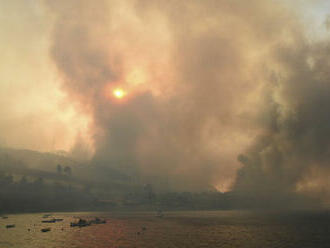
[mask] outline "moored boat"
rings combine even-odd
[[[56,221],[56,219],[52,219],[48,220],[43,220],[42,223],[55,223]]]
[[[97,217],[95,219],[90,221],[90,224],[105,224],[106,222],[106,221],[104,218],[103,220]]]
[[[79,221],[77,222],[71,222],[70,225],[72,227],[83,227],[90,226],[91,224],[91,223],[83,219],[79,219]]]
[[[64,220],[59,218],[57,219],[53,218],[53,219],[46,220],[42,220],[42,223],[53,223],[62,221]]]

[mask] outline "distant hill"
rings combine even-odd
[[[59,154],[44,152],[33,151],[31,150],[7,148],[0,148],[0,166],[2,162],[3,163],[9,162],[9,160],[15,160],[23,166],[28,168],[35,169],[39,169],[45,171],[50,171],[55,172],[58,164],[60,164],[64,166],[68,166],[73,167],[78,165],[79,163],[71,158],[70,157]]]
[[[78,162],[62,153],[60,154],[19,149],[7,148],[0,148],[0,172],[13,175],[20,179],[21,177],[26,176],[34,179],[41,178],[51,183],[61,183],[68,184],[79,187],[86,187],[86,186],[109,193],[120,192],[124,192],[136,187],[137,183],[134,180],[123,173],[104,164],[93,165],[89,163]],[[58,174],[57,167],[60,164],[62,168],[71,167],[72,175],[65,174],[64,172]]]

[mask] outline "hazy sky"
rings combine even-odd
[[[237,169],[248,162],[236,160],[239,154],[250,153],[259,144],[258,137],[269,128],[263,111],[273,111],[263,104],[268,94],[279,103],[291,110],[297,108],[290,105],[297,98],[282,90],[289,84],[287,78],[292,67],[276,57],[287,48],[289,55],[295,48],[303,50],[300,46],[329,38],[325,22],[330,9],[329,1],[302,0],[280,1],[235,1],[230,4],[226,0],[188,1],[123,1],[119,0],[73,1],[11,0],[0,2],[0,66],[0,145],[44,151],[65,150],[70,152],[77,142],[94,154],[93,161],[112,163],[128,170],[138,167],[138,173],[146,177],[157,174],[166,175],[166,180],[178,182],[183,178],[187,188],[203,186],[208,182],[222,190],[227,189],[234,180]],[[283,87],[270,93],[268,80],[271,74],[283,81]],[[122,99],[116,99],[112,92],[116,88],[123,88],[126,94]],[[291,179],[295,185],[302,180]],[[280,46],[284,50],[276,50]]]
[[[0,135],[1,145],[45,151],[51,151],[57,149],[69,149],[78,130],[84,128],[84,121],[66,101],[65,96],[60,89],[59,78],[49,57],[49,37],[52,26],[51,16],[47,12],[41,0],[0,1],[0,14],[1,22],[0,35],[1,65],[0,102],[0,125],[2,131]]]

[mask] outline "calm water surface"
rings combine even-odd
[[[8,215],[9,219],[0,219],[0,248],[10,247],[19,248],[102,248],[124,248],[128,247],[145,248],[150,247],[155,248],[206,247],[204,248],[223,247],[284,248],[290,247],[294,248],[315,247],[330,247],[330,214],[326,212],[257,213],[238,211],[207,211],[203,212],[166,212],[164,218],[155,217],[155,213],[146,212],[132,213],[53,213],[54,218],[64,218],[63,222],[51,223],[41,223],[43,214],[26,214]],[[70,222],[77,221],[76,217],[91,219],[97,216],[107,219],[107,223],[81,228],[70,228]],[[39,230],[46,227],[51,227],[51,232],[43,233]],[[15,224],[16,228],[6,229],[6,224]]]

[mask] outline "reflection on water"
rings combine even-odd
[[[265,247],[269,248],[276,247],[330,247],[330,216],[327,212],[319,213],[312,212],[284,213],[268,213],[258,214],[250,212],[236,211],[207,211],[205,212],[177,212],[165,213],[164,218],[157,218],[154,213],[76,213],[54,213],[54,217],[65,219],[61,222],[53,223],[41,223],[43,214],[31,214],[9,215],[9,219],[0,219],[0,247],[35,248],[43,247],[52,248],[90,248],[129,247],[158,248],[187,247],[191,248],[198,247]],[[76,227],[70,227],[70,222],[76,221],[76,216],[88,219],[96,217],[107,218],[107,223],[80,228]],[[40,229],[51,227],[51,232],[42,233]],[[7,224],[15,224],[16,228],[6,229]]]

